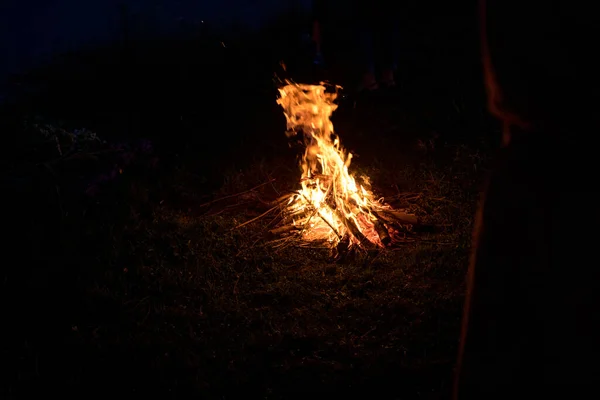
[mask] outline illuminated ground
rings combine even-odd
[[[2,310],[5,320],[2,361],[9,369],[6,390],[14,394],[67,392],[79,396],[99,394],[202,395],[206,398],[240,398],[235,393],[264,398],[305,398],[305,394],[366,395],[379,398],[446,398],[456,352],[472,217],[490,154],[490,132],[481,130],[467,104],[457,97],[437,97],[417,79],[391,98],[348,99],[336,113],[335,127],[344,145],[357,154],[352,165],[372,177],[375,192],[391,198],[405,192],[419,195],[409,205],[414,212],[441,227],[438,233],[420,233],[416,243],[372,257],[359,257],[335,264],[324,250],[288,248],[276,251],[262,245],[261,234],[268,217],[234,231],[230,229],[264,211],[253,197],[239,196],[207,206],[201,204],[277,179],[256,192],[266,198],[294,187],[298,178],[296,149],[287,148],[283,118],[268,84],[254,97],[252,84],[240,78],[209,86],[203,96],[222,91],[228,93],[227,101],[217,98],[208,111],[169,96],[188,108],[163,112],[149,100],[138,121],[109,122],[115,115],[98,111],[97,134],[108,142],[81,157],[57,163],[56,143],[21,133],[4,160],[2,177],[5,223],[9,234],[2,278]],[[152,137],[148,143],[118,137],[115,131],[137,125],[136,137]],[[70,101],[76,114],[102,109],[102,104],[89,105],[75,97]],[[139,144],[134,148],[102,152],[118,142]],[[474,121],[474,127],[462,124],[464,119]],[[213,136],[217,145],[206,145]],[[84,193],[95,182],[94,191]],[[11,128],[21,132],[17,122]]]

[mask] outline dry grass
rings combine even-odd
[[[406,75],[401,83],[404,106],[389,101],[350,100],[333,115],[345,147],[361,152],[352,165],[372,178],[373,189],[397,207],[407,207],[429,222],[442,227],[436,232],[417,232],[415,241],[396,249],[332,262],[329,250],[267,245],[263,234],[272,214],[232,230],[267,210],[257,198],[270,199],[294,189],[299,175],[291,154],[283,150],[283,117],[274,102],[271,61],[296,60],[298,72],[313,71],[307,51],[289,45],[283,36],[268,34],[259,46],[212,46],[211,37],[175,46],[173,42],[136,44],[124,63],[120,48],[97,52],[82,79],[67,79],[61,64],[60,73],[39,71],[47,91],[16,110],[53,115],[65,120],[92,121],[102,140],[133,135],[155,138],[162,146],[155,154],[139,155],[136,149],[108,149],[96,140],[70,152],[75,137],[62,131],[35,138],[25,134],[17,112],[0,113],[0,125],[7,141],[0,167],[6,245],[0,276],[0,314],[4,317],[0,349],[0,369],[7,371],[0,397],[19,398],[59,393],[63,396],[118,395],[218,398],[300,398],[325,393],[339,397],[400,398],[444,398],[448,394],[456,350],[472,219],[488,151],[484,145],[449,147],[428,132],[409,148],[393,139],[408,133],[447,128],[452,121],[473,120],[473,131],[482,132],[476,118],[465,112],[464,102],[451,102],[438,92],[447,86],[439,72],[471,74],[460,63],[435,62],[419,56],[406,56]],[[349,56],[338,61],[339,71],[349,72],[357,51],[343,34],[339,49]],[[91,178],[114,173],[114,177],[100,183],[94,195],[83,194]],[[257,190],[207,205],[210,201],[243,192],[269,181]],[[240,160],[250,154],[259,158],[250,163]],[[139,157],[124,166],[122,157]],[[473,97],[475,110],[485,102]],[[445,65],[440,71],[422,67]],[[272,52],[278,43],[286,52]]]
[[[30,241],[18,241],[25,260],[33,266],[28,272],[11,272],[5,280],[5,304],[20,304],[23,311],[13,319],[14,334],[3,351],[6,359],[18,358],[10,393],[44,390],[49,385],[74,391],[100,385],[113,394],[115,387],[128,393],[197,394],[207,398],[236,398],[235,393],[268,398],[303,398],[308,393],[334,392],[341,396],[364,394],[380,398],[446,398],[457,347],[472,216],[486,162],[484,147],[454,146],[414,147],[413,160],[391,166],[386,161],[359,159],[354,168],[371,177],[373,189],[393,206],[406,208],[439,227],[435,232],[414,232],[415,241],[394,249],[354,255],[341,262],[333,262],[328,249],[280,245],[265,235],[275,214],[257,218],[269,208],[263,203],[293,189],[299,175],[288,157],[256,161],[246,168],[226,171],[221,188],[210,195],[201,189],[205,179],[181,161],[173,169],[152,172],[142,165],[130,164],[116,180],[105,185],[99,195],[84,203],[66,188],[69,171],[67,166],[59,183],[48,185],[35,200],[56,199],[57,187],[61,188],[60,197],[32,213],[31,228],[23,227]],[[53,217],[60,206],[63,217]],[[35,253],[26,243],[37,243]]]
[[[73,322],[78,328],[72,335],[94,349],[124,345],[151,357],[151,372],[159,376],[160,386],[212,396],[242,390],[272,398],[293,397],[303,391],[334,390],[340,394],[386,392],[394,398],[424,394],[436,398],[448,393],[456,349],[472,217],[481,162],[471,157],[475,153],[464,147],[446,150],[456,154],[450,165],[438,165],[428,157],[417,167],[389,172],[382,166],[372,166],[363,170],[373,178],[375,188],[387,181],[413,182],[412,191],[389,196],[391,202],[408,207],[425,219],[442,227],[438,233],[417,233],[417,241],[393,250],[356,256],[341,263],[332,261],[328,250],[277,245],[264,236],[272,217],[266,216],[243,226],[237,226],[261,214],[265,209],[256,197],[267,199],[290,188],[289,175],[278,173],[277,165],[261,162],[244,171],[228,174],[217,199],[269,182],[251,191],[203,206],[206,202],[195,196],[192,183],[186,181],[185,171],[180,171],[181,204],[193,204],[189,208],[163,202],[153,208],[152,217],[125,225],[116,242],[111,273],[95,279],[95,288],[89,295],[92,302],[110,302],[126,323],[114,329],[93,318]],[[129,382],[132,388],[143,383]],[[136,361],[130,368],[140,368]]]

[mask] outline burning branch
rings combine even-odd
[[[301,137],[305,147],[305,151],[300,164],[302,173],[300,179],[300,189],[288,196],[284,211],[283,225],[271,230],[273,234],[296,232],[306,241],[323,241],[328,243],[331,248],[337,247],[340,242],[348,242],[349,247],[355,246],[361,248],[385,247],[392,241],[393,225],[404,223],[408,220],[416,222],[414,216],[392,210],[390,206],[376,200],[371,191],[359,184],[348,169],[353,156],[341,147],[339,137],[335,135],[330,117],[337,106],[334,102],[338,92],[327,92],[323,85],[296,84],[288,82],[286,86],[279,89],[281,97],[276,101],[283,107],[287,122],[287,137]]]

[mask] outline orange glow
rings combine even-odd
[[[283,107],[287,122],[287,130],[286,134],[290,137],[302,134],[306,148],[300,163],[301,168],[300,189],[294,192],[287,203],[286,212],[293,217],[293,224],[300,229],[303,239],[310,241],[323,241],[333,247],[343,240],[348,240],[350,246],[366,247],[373,245],[384,247],[381,237],[381,229],[388,230],[377,218],[376,213],[391,208],[375,198],[369,188],[369,181],[367,177],[360,177],[361,185],[349,170],[352,155],[344,150],[341,146],[339,137],[335,133],[330,117],[337,106],[334,102],[338,93],[329,93],[323,85],[298,84],[287,82],[287,85],[279,89],[280,97],[276,102]],[[379,234],[375,224],[379,224]]]

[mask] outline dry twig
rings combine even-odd
[[[240,224],[235,227],[230,230],[233,230],[238,229],[259,219],[263,217],[278,207],[275,206],[258,216],[241,224]]]
[[[245,191],[235,194],[230,195],[216,199],[200,205],[199,207],[203,207],[211,205],[217,202],[232,198],[237,197],[241,195],[249,193],[253,191],[274,181],[276,180],[274,179],[269,180],[271,181],[265,182]]]

